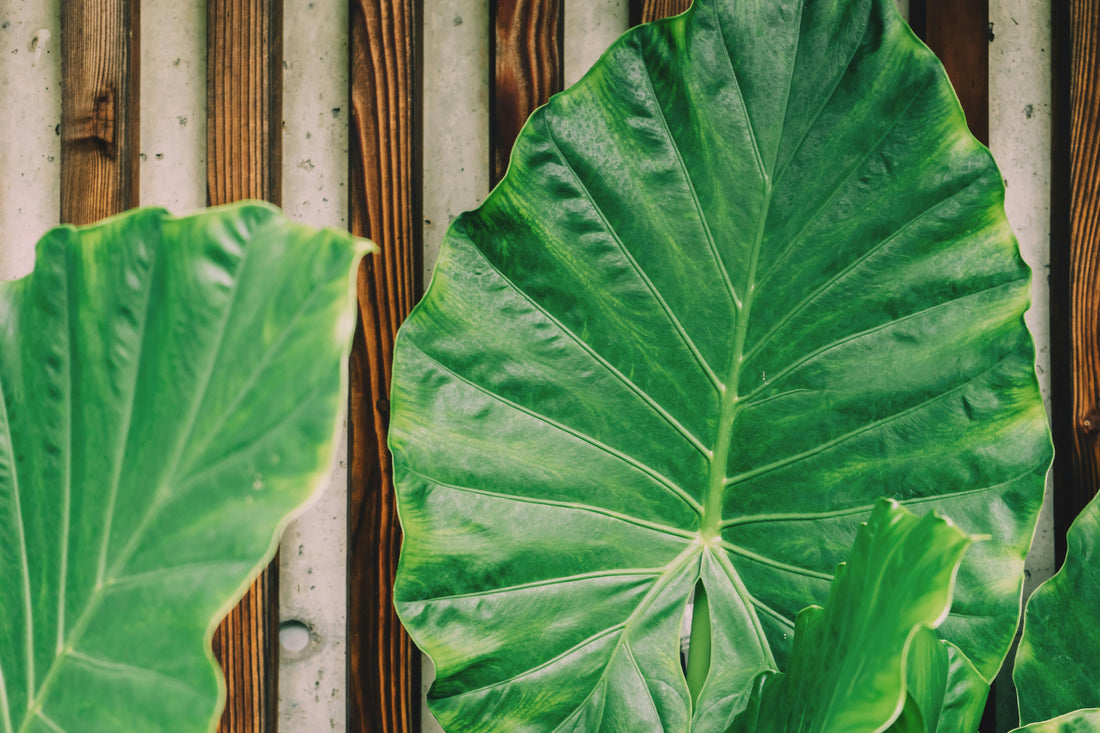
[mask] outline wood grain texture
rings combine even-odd
[[[358,279],[360,321],[350,364],[348,552],[348,732],[353,733],[393,733],[419,731],[419,654],[404,631],[393,608],[392,592],[401,540],[392,479],[392,463],[386,446],[393,344],[398,327],[411,310],[419,294],[420,242],[419,80],[417,76],[421,9],[417,0],[352,0],[350,7],[350,79],[351,115],[349,187],[349,216],[351,232],[377,242],[381,253],[362,262]]]
[[[87,224],[137,205],[139,145],[139,0],[61,0],[62,115],[61,120],[61,221],[74,224]]]
[[[910,23],[914,30],[936,54],[942,62],[960,100],[972,133],[984,144],[989,145],[989,44],[992,32],[989,25],[989,0],[910,0]]]
[[[691,0],[630,0],[630,22],[632,26],[679,14],[687,10],[691,4]]]
[[[490,181],[494,186],[505,174],[513,144],[520,130],[533,110],[547,101],[552,94],[562,89],[564,76],[563,59],[563,0],[493,0],[489,6],[492,31],[490,47],[490,65],[492,76],[490,83]]]
[[[1055,188],[1052,198],[1052,325],[1054,329],[1055,369],[1063,368],[1052,375],[1056,454],[1054,502],[1058,558],[1065,557],[1064,532],[1100,487],[1100,0],[1071,0],[1055,4],[1054,165]]]
[[[282,0],[208,0],[207,11],[207,201],[214,206],[250,198],[281,204],[281,138]],[[214,649],[226,678],[228,701],[218,729],[222,733],[273,733],[277,728],[278,681],[278,557],[260,575],[237,607],[231,610],[214,635]]]
[[[282,0],[208,0],[207,11],[207,199],[212,206],[250,198],[263,199],[279,205],[281,201],[281,150]]]
[[[277,558],[253,583],[238,606],[229,613],[214,634],[212,644],[215,655],[221,664],[226,681],[227,693],[226,705],[218,731],[237,733],[241,732],[266,733],[277,730],[278,575],[273,569],[278,567]]]

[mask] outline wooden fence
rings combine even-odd
[[[391,589],[400,542],[385,444],[391,352],[395,332],[422,292],[425,229],[439,230],[446,222],[425,220],[424,150],[432,146],[423,133],[424,26],[443,0],[350,0],[345,17],[348,109],[318,110],[347,128],[347,224],[354,233],[375,239],[383,254],[364,263],[359,274],[360,324],[350,365],[347,518],[347,720],[332,720],[336,729],[391,733],[420,730],[420,659],[393,614]],[[1055,0],[1048,6],[1053,20],[1054,113],[1050,323],[1053,425],[1058,449],[1055,477],[1055,541],[1064,552],[1063,533],[1100,481],[1100,206],[1096,196],[1100,171],[1100,0]],[[141,0],[55,0],[60,19],[60,220],[87,223],[139,203],[140,43],[159,43],[157,35],[141,38]],[[283,15],[302,0],[266,0],[207,0],[205,18],[205,191],[209,205],[250,197],[281,203],[283,172],[292,162],[283,159],[283,37],[306,29],[288,26]],[[487,88],[489,127],[477,171],[451,171],[450,177],[475,176],[494,184],[502,176],[514,138],[529,113],[565,84],[567,0],[488,0],[487,22],[475,32],[488,34],[488,76],[473,85]],[[230,687],[222,731],[273,731],[277,722],[277,572],[273,564],[222,626],[214,641]],[[909,0],[911,24],[944,59],[977,137],[989,141],[989,53],[991,37],[988,0]],[[633,25],[684,10],[688,0],[600,0]],[[13,9],[14,0],[1,0],[0,19]]]

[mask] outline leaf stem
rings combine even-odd
[[[708,601],[703,581],[696,582],[689,644],[686,676],[693,706],[697,703],[700,694],[709,674],[711,662],[711,621]]]

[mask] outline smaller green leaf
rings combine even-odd
[[[1050,720],[1034,723],[1014,730],[1010,733],[1094,733],[1100,729],[1100,707],[1075,711]]]
[[[983,714],[989,686],[966,656],[953,644],[939,639],[935,631],[926,627],[919,630],[912,639],[907,657],[907,671],[906,684],[910,697],[922,714],[922,733],[962,733],[976,730]]]
[[[911,694],[907,694],[902,711],[885,733],[926,733],[927,729],[920,704]]]
[[[746,710],[733,725],[736,733],[814,733],[885,730],[904,710],[906,698],[906,659],[913,637],[924,627],[936,627],[948,614],[956,570],[971,540],[949,521],[932,514],[919,518],[895,502],[883,499],[877,503],[868,524],[861,526],[847,563],[839,565],[824,609],[812,605],[798,615],[788,673],[762,678]],[[745,719],[750,717],[757,722],[750,728]]]
[[[1067,551],[1065,563],[1060,571],[1038,589],[1027,603],[1023,634],[1016,657],[1013,678],[1016,685],[1022,724],[1050,718],[1083,708],[1100,707],[1100,681],[1096,673],[1100,660],[1100,526],[1100,504],[1095,498],[1079,515],[1067,533]]]

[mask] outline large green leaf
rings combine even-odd
[[[583,80],[533,115],[517,141],[508,175],[480,208],[459,218],[450,229],[429,293],[406,324],[397,345],[391,439],[405,540],[395,597],[402,620],[439,668],[430,707],[448,730],[723,730],[760,670],[784,665],[798,610],[823,600],[833,574],[877,497],[888,494],[921,513],[934,506],[968,533],[991,536],[963,562],[953,614],[941,628],[988,680],[999,667],[1016,627],[1021,578],[1051,452],[1033,370],[1033,348],[1021,318],[1029,299],[1029,276],[1004,217],[1002,180],[987,151],[972,138],[941,67],[885,0],[700,0],[686,15],[633,30],[617,42]],[[677,659],[681,618],[699,580],[708,598],[712,666],[695,705]]]
[[[344,361],[355,319],[348,273],[364,247],[344,232],[319,232],[288,223],[272,206],[246,203],[178,219],[158,210],[136,210],[85,228],[55,228],[39,242],[35,273],[21,280],[0,283],[0,733],[211,730],[224,687],[208,646],[215,623],[274,551],[277,535],[289,513],[312,494],[328,472],[342,406]]]
[[[924,731],[929,715],[938,716],[939,706],[907,695],[907,685],[927,689],[945,685],[929,685],[913,679],[914,666],[906,661],[915,653],[933,657],[928,648],[913,650],[914,643],[939,648],[940,641],[920,634],[923,629],[934,628],[945,618],[950,607],[955,574],[970,539],[949,522],[932,514],[919,518],[895,503],[883,501],[877,505],[867,525],[860,529],[847,562],[838,567],[824,608],[812,606],[798,613],[788,672],[777,674],[767,673],[749,705],[750,713],[739,716],[730,733],[872,733],[887,729],[903,711],[904,724],[892,726],[891,731]],[[946,680],[947,652],[932,665],[942,666]]]
[[[1057,574],[1038,588],[1027,603],[1023,635],[1017,652],[1013,671],[1022,722],[1027,723],[1051,718],[1082,708],[1100,707],[1100,559],[1100,499],[1094,499],[1075,520],[1067,534],[1066,562]]]

